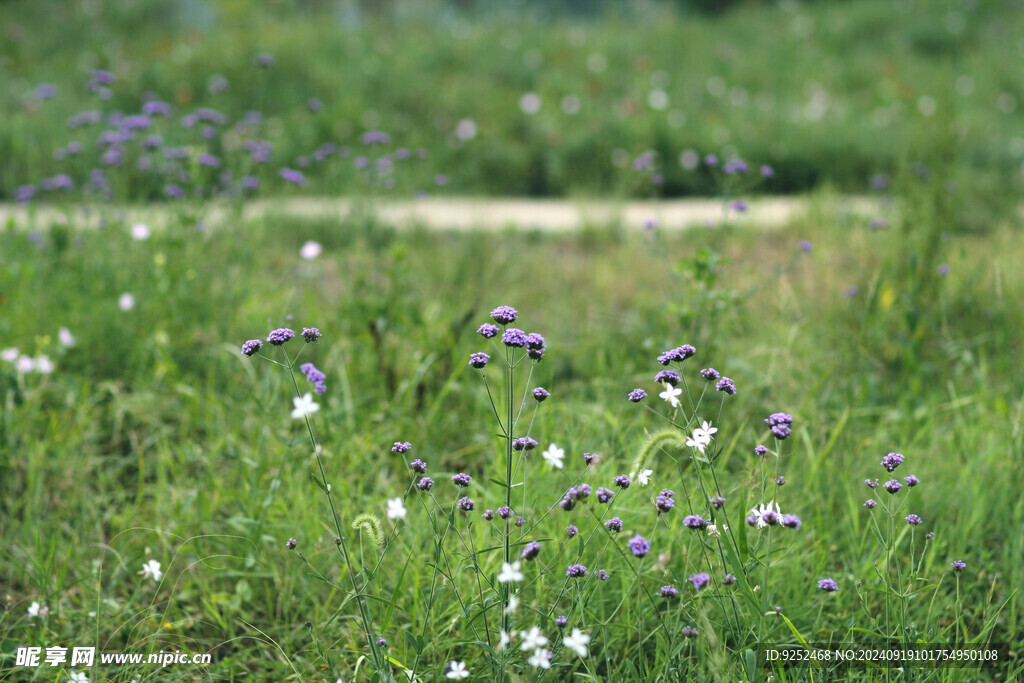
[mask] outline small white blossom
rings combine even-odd
[[[135,297],[129,293],[124,293],[119,297],[118,304],[120,310],[127,312],[132,310],[135,306]]]
[[[142,223],[138,223],[132,226],[131,231],[132,238],[138,241],[145,241],[152,235],[149,227]]]
[[[464,662],[451,661],[448,666],[447,674],[445,674],[446,678],[455,680],[464,679],[469,677],[469,673]]]
[[[763,519],[763,515],[767,512],[772,511],[777,515],[782,515],[778,504],[772,500],[769,503],[760,505],[761,506],[751,509],[749,514],[757,520],[757,527],[762,528],[769,526]]]
[[[20,373],[27,373],[32,372],[35,368],[35,362],[31,357],[24,355],[20,355],[15,362],[16,370]]]
[[[496,579],[500,583],[522,582],[524,578],[524,574],[520,569],[520,561],[516,561],[512,563],[503,562],[501,571]]]
[[[581,631],[580,629],[574,628],[570,636],[563,638],[563,644],[582,658],[588,657],[588,645],[591,639],[590,635]]]
[[[34,363],[36,371],[41,374],[51,374],[54,369],[54,364],[47,355],[41,355],[35,359]]]
[[[87,676],[84,672],[69,672],[69,679],[71,683],[89,683],[89,680]]]
[[[300,248],[300,256],[305,260],[313,260],[320,256],[323,250],[322,245],[314,241],[308,241]]]
[[[143,566],[142,570],[138,573],[144,576],[152,578],[155,582],[159,582],[162,577],[161,564],[156,560],[151,559],[146,563]]]
[[[532,667],[544,669],[549,669],[551,665],[551,660],[552,654],[549,650],[543,649],[537,649],[529,659],[527,663]]]
[[[395,498],[387,500],[387,517],[392,520],[403,519],[406,517],[407,512],[405,507],[401,498]]]
[[[676,408],[680,406],[680,402],[678,398],[682,393],[682,390],[667,383],[663,383],[665,390],[658,395],[670,404],[672,408]]]
[[[20,354],[19,349],[11,347],[0,352],[0,359],[1,359],[7,362],[13,363],[19,358]]]
[[[35,617],[45,618],[48,614],[48,609],[45,605],[41,605],[37,602],[33,602],[29,607],[27,611],[30,618],[37,618]]]
[[[499,636],[498,650],[503,650],[510,644],[512,640],[512,636],[507,632],[501,629]]]
[[[722,530],[719,530],[717,524],[709,524],[706,529],[708,534],[716,538],[720,538],[722,531],[728,530],[729,527],[727,525],[723,525]]]
[[[65,347],[70,348],[75,345],[75,338],[67,327],[61,327],[58,332],[59,342]]]
[[[297,419],[301,419],[317,412],[321,407],[314,401],[311,393],[307,393],[303,396],[293,398],[294,409],[291,414],[292,418]]]
[[[629,474],[630,479],[636,479],[641,486],[647,486],[650,482],[650,478],[653,474],[653,470],[649,469],[645,469],[638,473],[632,472]]]
[[[534,626],[528,631],[519,632],[522,639],[521,649],[525,652],[529,652],[542,647],[548,644],[548,639],[543,635],[538,627]]]
[[[510,614],[514,613],[517,609],[519,605],[519,600],[515,594],[511,594],[508,598],[508,604],[504,610],[505,614]]]
[[[559,469],[563,468],[564,450],[553,443],[542,454],[545,460],[552,466]]]

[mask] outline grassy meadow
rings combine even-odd
[[[1024,583],[1024,354],[1019,196],[1023,147],[1020,3],[894,1],[746,3],[720,15],[696,12],[696,3],[638,2],[599,11],[574,2],[552,13],[542,3],[395,2],[393,16],[354,2],[14,2],[0,5],[0,199],[6,203],[0,241],[0,681],[659,681],[1015,681],[1024,677],[1020,588]],[[574,231],[441,229],[385,223],[373,208],[427,194],[625,200],[699,195],[722,199],[722,220],[700,227],[587,224]],[[891,666],[768,659],[784,645],[790,654],[888,647],[956,648],[999,658],[984,667],[968,661]],[[759,225],[753,193],[801,193],[808,208],[780,228]],[[298,217],[273,203],[300,197],[355,199],[348,215]],[[29,663],[30,649],[95,647],[96,663]],[[110,653],[209,655],[209,662],[99,662]],[[838,208],[850,193],[878,206],[873,219]],[[260,214],[241,210],[255,196],[270,208]]]

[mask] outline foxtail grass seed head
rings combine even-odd
[[[839,586],[833,579],[829,578],[825,578],[818,581],[818,588],[826,592],[834,592],[839,590]]]
[[[710,583],[711,577],[705,573],[696,573],[688,577],[688,580],[696,590],[702,590]]]
[[[321,332],[316,328],[303,328],[302,335],[306,343],[311,343],[315,342],[321,338]]]
[[[241,354],[247,356],[251,356],[257,353],[263,347],[263,341],[256,339],[245,341],[241,348]]]
[[[490,323],[484,323],[477,329],[477,333],[487,339],[493,338],[499,333],[500,329],[498,326]]]
[[[550,393],[545,388],[541,387],[537,387],[532,390],[532,394],[535,399],[538,403],[542,402],[550,397]]]
[[[716,391],[723,392],[728,395],[735,395],[737,391],[735,384],[732,379],[723,376],[716,384]]]
[[[641,388],[637,388],[629,392],[628,396],[628,400],[631,402],[637,403],[644,399],[647,395],[646,391]]]
[[[481,369],[485,367],[490,359],[488,354],[481,352],[477,352],[470,355],[470,360],[468,364],[475,369]]]
[[[270,332],[267,338],[267,342],[275,346],[280,346],[295,337],[295,334],[293,330],[286,328],[279,328]]]
[[[495,322],[501,325],[506,325],[513,322],[517,319],[518,311],[510,306],[500,306],[491,311],[490,316]]]
[[[882,458],[881,464],[887,471],[891,472],[895,470],[905,459],[903,455],[898,453],[890,453]]]

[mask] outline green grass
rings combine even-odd
[[[792,4],[762,3],[716,17],[676,13],[661,5],[629,17],[588,15],[536,21],[529,12],[453,16],[428,3],[407,10],[395,22],[354,21],[347,15],[308,3],[268,3],[261,7],[224,0],[201,5],[99,2],[91,15],[77,5],[51,12],[51,2],[8,2],[0,11],[7,39],[0,47],[0,75],[11,85],[0,94],[0,153],[7,160],[0,172],[0,197],[62,171],[72,174],[81,188],[97,163],[99,126],[68,132],[65,120],[82,109],[135,112],[148,92],[177,106],[173,121],[154,124],[167,143],[220,154],[237,181],[248,172],[262,179],[262,193],[295,192],[278,178],[279,168],[294,165],[327,141],[354,148],[351,157],[312,164],[304,170],[311,180],[304,192],[356,195],[375,190],[353,166],[353,157],[383,153],[358,144],[363,131],[382,128],[393,136],[385,151],[427,149],[430,159],[396,163],[393,194],[421,190],[475,194],[568,196],[649,195],[657,190],[633,174],[629,161],[647,150],[656,151],[665,195],[709,194],[718,188],[710,173],[681,168],[680,152],[714,153],[776,168],[768,192],[792,192],[827,186],[860,193],[875,173],[895,175],[915,164],[953,183],[973,202],[964,219],[981,226],[1020,186],[1024,132],[1018,112],[1024,97],[1016,70],[1021,48],[1010,29],[1024,20],[1014,3],[977,3],[870,0]],[[220,135],[210,144],[177,124],[178,117],[200,106],[215,107],[236,122],[248,109],[265,113],[269,124],[248,134],[274,143],[272,163],[254,167],[237,148],[239,133]],[[121,198],[160,198],[171,171],[137,173],[108,169],[112,187]],[[92,68],[110,69],[118,78],[108,103],[89,94],[85,86]],[[51,153],[73,139],[86,144],[82,155],[60,163]],[[532,117],[519,111],[519,99],[527,91],[539,94],[543,107]],[[41,104],[30,94],[41,81],[59,85],[59,96]],[[454,130],[463,118],[476,122],[477,137],[459,143]],[[251,61],[262,50],[276,56],[274,68],[261,72]],[[219,95],[208,92],[211,77],[225,76],[231,89]],[[579,114],[565,115],[559,104],[568,95],[580,98]],[[651,108],[648,95],[659,88],[669,99],[665,109]],[[196,173],[190,181],[208,193],[215,173]],[[320,98],[324,109],[312,114],[305,106],[310,97]],[[131,142],[124,164],[133,166],[140,155]],[[438,172],[451,179],[444,189],[433,185]]]
[[[687,342],[699,350],[687,372],[712,365],[735,380],[740,393],[700,411],[720,429],[718,474],[736,530],[754,546],[758,535],[739,521],[758,499],[763,473],[751,450],[766,438],[762,418],[781,409],[797,417],[778,469],[790,482],[777,494],[784,511],[801,515],[804,525],[773,550],[771,577],[759,599],[788,618],[761,617],[740,597],[739,634],[714,600],[685,598],[656,614],[633,581],[635,567],[648,591],[670,582],[681,588],[700,564],[700,545],[681,525],[683,510],[703,503],[686,450],[668,446],[653,453],[654,487],[675,489],[679,507],[658,524],[653,552],[642,564],[617,554],[634,530],[649,536],[655,517],[648,489],[632,486],[615,505],[628,527],[618,540],[596,535],[579,561],[611,572],[609,582],[585,584],[586,609],[573,621],[594,636],[587,661],[563,655],[546,679],[569,680],[571,669],[599,680],[744,679],[745,648],[758,639],[790,640],[790,624],[810,641],[859,642],[884,622],[884,602],[873,567],[882,566],[861,503],[871,494],[861,481],[886,474],[877,463],[890,450],[908,456],[898,474],[920,476],[910,509],[926,520],[914,538],[927,588],[905,621],[930,640],[1007,643],[1020,654],[1024,506],[1017,490],[1022,468],[1021,275],[1016,265],[1022,236],[1006,230],[944,240],[920,230],[936,189],[918,188],[888,231],[870,231],[815,213],[779,232],[727,229],[669,234],[629,234],[607,225],[559,236],[530,232],[474,234],[395,230],[371,221],[303,221],[277,216],[198,231],[185,219],[137,243],[115,216],[103,230],[44,225],[42,249],[24,232],[0,234],[0,330],[7,346],[55,360],[52,375],[20,374],[0,362],[0,534],[4,609],[0,616],[0,653],[11,658],[19,645],[97,645],[100,650],[212,652],[213,665],[105,669],[110,680],[334,680],[317,642],[343,680],[367,678],[372,665],[355,604],[299,560],[299,552],[336,586],[348,586],[305,430],[289,417],[291,384],[277,367],[238,355],[240,343],[281,325],[319,327],[325,336],[302,355],[327,373],[329,389],[313,422],[355,567],[373,566],[378,550],[350,522],[361,513],[377,514],[409,485],[409,475],[390,445],[407,439],[428,463],[439,502],[454,502],[450,473],[470,472],[478,510],[455,527],[480,550],[502,538],[477,515],[503,503],[504,460],[484,389],[466,357],[487,347],[474,331],[496,304],[516,305],[524,327],[544,333],[549,349],[531,378],[551,391],[530,431],[544,448],[553,441],[567,450],[565,473],[550,473],[530,456],[531,537],[548,539],[523,591],[517,629],[538,625],[555,641],[550,615],[571,609],[561,579],[574,551],[557,549],[569,519],[589,535],[595,502],[542,518],[582,468],[581,452],[600,452],[604,462],[585,478],[596,487],[631,469],[647,438],[665,425],[624,396],[637,385],[648,389],[650,406],[665,411],[652,379],[658,352]],[[446,529],[443,516],[412,493],[383,568],[369,578],[374,629],[389,639],[393,659],[408,667],[418,657],[422,680],[439,680],[446,660],[466,660],[475,680],[493,680],[474,628],[482,634],[474,559],[451,530],[438,557],[430,524]],[[52,680],[50,669],[14,669],[4,660],[0,680]],[[451,575],[427,613],[435,556]],[[149,557],[160,561],[167,575],[159,585],[136,574]],[[309,238],[325,244],[323,257],[303,262],[297,250]],[[485,582],[499,569],[500,550],[479,555]],[[946,669],[933,680],[979,680],[978,670]],[[702,636],[679,652],[678,627],[693,623]],[[840,582],[838,594],[819,595],[814,583],[827,575]],[[62,325],[74,332],[76,345],[65,350],[56,339]],[[33,600],[49,606],[47,620],[27,618]],[[957,595],[950,560],[967,561]],[[117,309],[123,291],[137,298],[131,313]],[[1000,672],[1009,681],[1022,670],[1016,659]],[[872,673],[853,670],[852,679],[876,680]],[[665,551],[665,571],[652,567]]]

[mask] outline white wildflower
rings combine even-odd
[[[58,332],[59,341],[64,347],[69,348],[73,347],[75,344],[75,338],[67,327],[61,327]]]
[[[521,649],[525,652],[529,652],[547,645],[549,641],[541,632],[538,626],[534,626],[528,631],[519,632],[522,639]]]
[[[445,676],[446,678],[455,680],[464,679],[469,677],[469,673],[464,662],[450,661]]]
[[[552,654],[549,650],[543,649],[537,649],[529,659],[527,663],[532,667],[544,669],[550,669]]]
[[[305,260],[313,260],[320,256],[323,250],[322,245],[314,241],[308,241],[300,248],[300,256]]]
[[[401,498],[394,498],[387,501],[387,517],[392,520],[404,519],[406,517],[407,511]]]
[[[503,562],[501,571],[498,575],[497,580],[500,583],[505,583],[520,582],[524,580],[524,575],[522,571],[520,571],[520,561],[516,561],[512,563]]]
[[[552,466],[559,469],[563,468],[564,450],[553,443],[542,454],[545,460]]]
[[[588,653],[587,646],[591,639],[590,635],[581,631],[580,629],[574,628],[571,634],[563,639],[563,644],[582,658],[587,657]]]
[[[138,573],[148,578],[152,578],[154,582],[158,582],[162,579],[161,563],[152,559],[143,565],[142,570]]]
[[[291,414],[292,418],[297,419],[301,419],[317,412],[321,408],[313,399],[311,393],[307,393],[301,397],[296,397],[293,399],[294,409]]]
[[[672,408],[677,408],[680,406],[680,402],[678,398],[682,393],[681,389],[672,386],[666,382],[667,383],[663,383],[665,390],[658,395],[670,404]]]

